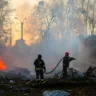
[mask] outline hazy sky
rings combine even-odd
[[[14,19],[13,17],[17,17],[22,20],[22,18],[26,18],[24,17],[28,18],[29,16],[30,14],[31,16],[32,7],[40,1],[41,0],[12,0],[12,7],[16,9],[15,14],[14,14],[12,18],[13,18],[13,22],[14,20],[17,22],[18,21],[18,24],[13,24],[13,32],[14,30],[13,39],[13,44],[15,40],[19,39],[21,35],[20,34],[20,22],[17,20]],[[29,37],[27,35],[29,34],[23,36],[25,36],[25,40],[26,39]],[[31,5],[32,5],[32,6],[31,7]],[[28,19],[27,20],[28,22]]]
[[[21,5],[26,2],[27,2],[33,5],[37,3],[39,0],[12,0],[12,3],[14,7],[17,7]]]

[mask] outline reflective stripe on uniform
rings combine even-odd
[[[40,70],[40,68],[36,68],[36,70]]]
[[[43,68],[41,68],[42,63],[43,62],[38,59],[39,68],[36,68],[36,70],[43,70]]]
[[[44,68],[36,68],[36,70],[42,70]]]

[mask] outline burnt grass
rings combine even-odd
[[[41,94],[45,91],[61,90],[66,91],[72,94],[70,95],[73,96],[96,96],[96,82],[95,82],[88,80],[69,80],[59,79],[61,80],[48,79],[46,83],[38,83],[35,81],[31,81],[31,82],[27,84],[25,83],[29,81],[18,80],[13,84],[8,83],[8,80],[3,80],[5,81],[1,84],[0,85],[0,96],[44,96]],[[23,87],[28,89],[26,90],[21,89],[24,88]]]

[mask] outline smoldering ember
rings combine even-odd
[[[62,96],[95,96],[96,94],[96,37],[96,11],[95,13],[96,7],[96,0],[18,0],[0,0],[0,94],[3,96],[17,96],[15,95],[24,96]]]

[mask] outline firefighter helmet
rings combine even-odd
[[[69,52],[66,52],[65,55],[68,56],[69,56]]]
[[[39,53],[38,58],[42,58],[42,55],[40,54]]]

